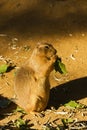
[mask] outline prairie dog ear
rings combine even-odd
[[[42,42],[38,42],[37,45],[40,45],[41,43]]]
[[[41,45],[42,44],[44,43],[38,42],[37,45],[37,47]]]
[[[36,44],[36,48],[38,48],[41,44],[41,42],[39,42]]]

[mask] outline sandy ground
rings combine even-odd
[[[29,2],[28,0],[22,1],[24,0],[8,0],[8,2],[5,0],[1,0],[0,3],[0,64],[3,64],[6,60],[11,62],[18,67],[22,65],[30,56],[35,45],[39,42],[47,42],[52,44],[57,50],[58,56],[60,56],[63,62],[66,66],[68,72],[66,75],[62,75],[53,71],[50,76],[51,90],[50,98],[47,109],[44,112],[44,117],[32,115],[31,114],[24,116],[24,119],[30,119],[30,124],[34,124],[33,125],[32,129],[41,129],[43,126],[43,124],[46,124],[48,120],[52,123],[55,119],[56,125],[61,124],[61,119],[70,117],[70,113],[71,109],[64,108],[65,103],[71,100],[79,101],[79,102],[87,106],[87,1],[85,0],[84,1],[80,0],[79,1],[75,0],[46,0],[48,1],[42,0],[32,0]],[[14,79],[15,68],[7,73],[6,72],[4,78],[0,77],[0,101],[4,99],[4,97],[10,99],[14,97],[14,91],[13,87]],[[12,111],[16,109],[16,105],[12,103],[8,107],[4,108],[0,108],[0,114],[7,115],[0,119],[0,126],[3,126],[11,120],[16,120],[21,114],[17,112],[16,114],[8,115],[8,113],[12,113]],[[72,110],[74,114],[71,115],[71,118],[76,119],[79,121],[87,121],[87,114],[86,110],[80,109],[82,110]],[[62,111],[69,112],[69,113],[64,115],[58,114],[58,112]],[[85,113],[85,116],[82,114]]]

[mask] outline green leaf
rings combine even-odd
[[[16,127],[20,128],[22,126],[26,125],[26,123],[23,119],[19,118],[20,119],[17,119],[15,123]]]
[[[22,108],[18,107],[17,106],[16,110],[12,111],[16,113],[17,112],[19,112],[23,114],[27,114]]]
[[[83,108],[85,106],[81,104],[71,100],[71,101],[65,104],[64,105],[64,106],[72,108]]]
[[[43,127],[43,130],[52,130],[48,127],[46,125],[44,129]]]
[[[62,119],[62,122],[65,126],[69,123],[73,123],[75,121],[73,119],[69,118],[67,119]]]
[[[55,70],[62,74],[66,74],[67,72],[65,65],[65,64],[62,63],[60,59],[57,59],[55,63],[54,62],[54,66]]]
[[[7,71],[8,67],[8,65],[6,64],[4,64],[0,66],[0,74],[5,73]]]

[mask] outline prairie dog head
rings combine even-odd
[[[30,64],[32,65],[33,69],[42,73],[44,70],[44,72],[49,71],[51,71],[53,65],[56,60],[57,56],[56,53],[58,52],[56,50],[51,44],[47,43],[40,43],[42,44],[38,44],[33,51],[33,52],[30,58]]]

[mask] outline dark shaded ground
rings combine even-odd
[[[61,105],[59,104],[65,104],[65,103],[70,101],[71,100],[79,100],[87,97],[87,77],[83,77],[85,78],[81,78],[74,80],[68,82],[60,85],[51,89],[50,98],[49,104],[52,106],[54,106],[55,108],[59,108],[57,107]]]
[[[10,1],[8,2],[6,1],[5,0],[5,4],[1,4],[1,17],[0,24],[1,22],[0,32],[6,31],[7,30],[9,32],[11,30],[18,33],[19,35],[23,35],[25,37],[29,36],[29,34],[32,34],[32,37],[40,35],[44,35],[47,36],[57,34],[60,36],[62,35],[66,35],[66,34],[71,32],[74,33],[83,32],[83,30],[86,31],[87,27],[87,12],[86,14],[87,6],[87,1],[85,0],[82,3],[82,0],[76,1],[77,0],[68,1],[70,0],[61,1],[63,0],[45,1],[37,1],[39,0],[31,1],[30,3],[25,0],[26,4],[21,0],[19,3],[20,3],[20,9],[18,6],[17,8],[18,2],[17,1],[13,2],[12,2]],[[12,5],[12,3],[13,3],[13,5],[12,7],[8,9],[8,4],[7,5],[6,7],[6,3],[8,3],[9,3]],[[6,12],[4,12],[3,8],[4,8],[8,11]],[[28,4],[27,5],[25,10],[25,6],[22,5],[24,4],[24,5]],[[18,10],[15,9],[18,8]]]

